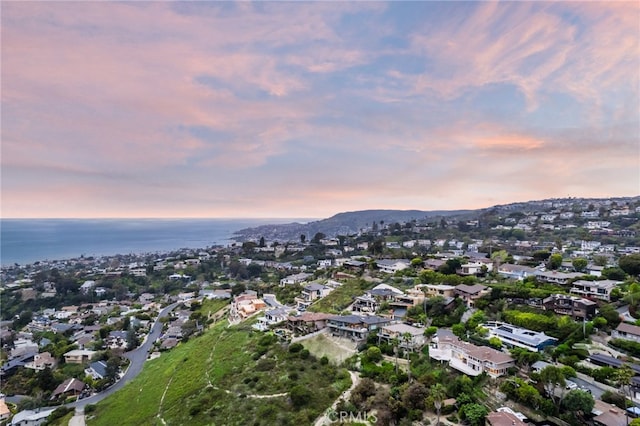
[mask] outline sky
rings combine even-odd
[[[640,2],[628,2],[270,2],[25,2],[1,1],[1,218],[211,217],[324,218],[340,212],[373,209],[445,210],[482,208],[498,204],[550,198],[640,196]]]

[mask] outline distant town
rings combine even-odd
[[[136,254],[68,259],[2,267],[0,287],[1,318],[0,425],[112,424],[116,412],[124,424],[241,424],[512,425],[640,425],[640,197],[594,199],[553,199],[397,221],[367,219],[366,224],[343,233],[320,229],[313,233],[285,234],[274,225],[269,233],[246,229],[238,241],[229,245],[186,249],[164,254]],[[178,375],[162,379],[161,370],[190,370],[182,365],[193,361],[203,385],[182,386]],[[165,391],[135,413],[124,407],[133,396],[154,387]],[[243,404],[244,409],[229,411],[232,404]],[[175,391],[174,406],[166,407]]]

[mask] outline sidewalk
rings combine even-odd
[[[70,426],[86,426],[84,412],[84,408],[76,408],[75,412],[74,417],[72,417],[68,424]]]

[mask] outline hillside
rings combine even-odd
[[[235,233],[237,240],[242,241],[256,239],[263,237],[268,240],[297,240],[300,235],[304,235],[309,239],[319,232],[328,236],[345,235],[355,234],[363,228],[370,227],[375,223],[381,223],[408,222],[413,220],[420,221],[431,218],[464,214],[469,212],[464,210],[444,211],[398,210],[365,210],[339,213],[329,218],[304,224],[296,223],[277,225],[264,225],[259,227],[243,229]]]
[[[128,425],[192,425],[196,424],[237,425],[309,424],[327,408],[340,393],[350,385],[349,373],[319,360],[304,351],[292,352],[278,342],[275,336],[254,331],[246,324],[229,328],[227,321],[221,321],[198,338],[194,338],[156,359],[148,362],[140,375],[120,391],[100,403],[87,416],[87,425],[92,426],[122,424],[124,418]]]
[[[612,202],[636,202],[640,197],[618,197],[598,199],[569,198],[538,200],[513,203],[472,210],[436,210],[432,211],[414,210],[367,210],[339,213],[329,218],[307,223],[295,223],[275,225],[265,225],[258,227],[243,229],[235,233],[235,240],[241,241],[257,240],[262,237],[270,241],[296,241],[303,235],[309,240],[318,232],[330,237],[334,237],[338,235],[352,235],[358,233],[361,229],[373,226],[373,223],[406,223],[414,220],[420,223],[432,222],[441,218],[446,218],[450,220],[476,220],[481,219],[486,215],[496,214],[507,215],[517,212],[525,213],[541,210],[547,210],[552,206],[561,206],[568,208],[573,205],[583,205],[590,202],[601,202],[605,200]]]

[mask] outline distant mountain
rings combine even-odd
[[[339,213],[329,218],[304,224],[298,223],[275,225],[265,225],[257,227],[244,229],[236,232],[236,239],[240,241],[256,240],[263,236],[266,240],[296,240],[303,234],[310,240],[318,231],[328,236],[345,235],[355,234],[364,228],[372,226],[374,222],[387,224],[408,222],[414,220],[419,222],[429,218],[454,216],[474,212],[469,210],[441,211],[397,210],[364,210],[359,211]]]

